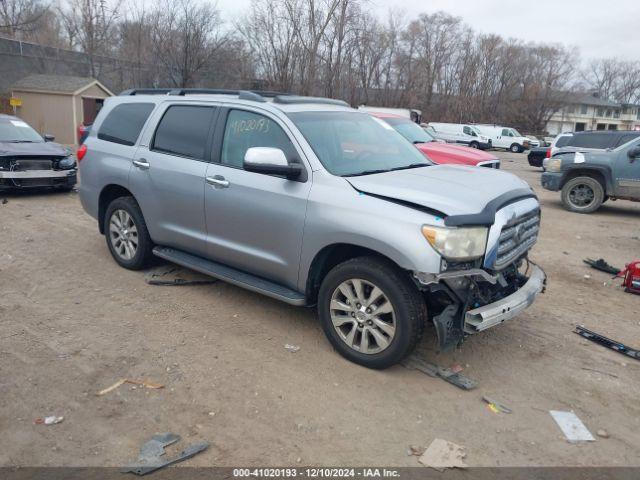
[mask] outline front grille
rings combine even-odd
[[[504,226],[501,232],[498,243],[497,257],[494,263],[494,269],[499,270],[507,266],[520,257],[532,247],[536,243],[539,231],[540,217],[539,210],[516,218]]]
[[[14,162],[15,165],[14,170],[17,171],[40,170],[50,170],[53,168],[53,164],[52,160],[48,159],[19,159]]]

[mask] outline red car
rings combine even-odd
[[[397,115],[385,113],[371,113],[371,115],[382,120],[388,124],[404,137],[411,142],[426,156],[434,162],[438,164],[454,164],[472,166],[479,166],[493,168],[500,168],[500,160],[493,155],[484,151],[463,146],[448,144],[437,140],[418,125],[410,120]]]

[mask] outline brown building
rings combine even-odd
[[[12,96],[21,105],[16,107],[15,113],[42,134],[50,134],[56,136],[56,142],[69,145],[77,144],[77,128],[82,122],[86,125],[92,124],[105,99],[114,94],[98,81],[92,78],[55,75],[31,75],[20,80],[11,87]]]

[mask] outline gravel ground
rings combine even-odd
[[[211,448],[186,463],[195,466],[352,465],[417,466],[417,457],[406,455],[409,445],[426,447],[437,437],[465,446],[469,466],[581,465],[640,465],[640,362],[584,340],[571,331],[577,323],[640,348],[640,297],[624,293],[617,281],[582,264],[583,257],[604,258],[618,267],[640,255],[640,204],[609,202],[597,213],[585,216],[564,211],[557,194],[539,188],[539,170],[527,166],[525,154],[500,154],[504,168],[527,180],[539,193],[543,208],[542,233],[531,257],[548,273],[548,290],[531,308],[512,321],[467,340],[460,350],[442,355],[435,352],[433,328],[428,330],[418,352],[446,367],[458,362],[479,387],[468,392],[401,366],[377,372],[349,363],[333,352],[323,335],[313,310],[293,307],[220,282],[209,285],[171,287],[146,285],[143,272],[126,271],[113,262],[92,218],[83,213],[76,194],[40,193],[0,195],[9,201],[0,205],[0,429],[0,466],[120,466],[135,457],[141,442],[156,432],[171,431],[183,436],[180,446],[200,440],[210,441]],[[592,432],[605,429],[611,437],[580,445],[568,444],[547,411],[572,409]],[[167,386],[155,391],[126,384],[101,397],[95,393],[124,377],[153,380]],[[512,415],[492,413],[481,400],[482,395],[493,397],[513,409]],[[64,416],[64,422],[50,426],[33,424],[35,418],[53,414]],[[286,343],[301,347],[294,354],[283,347]]]

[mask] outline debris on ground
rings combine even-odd
[[[495,413],[502,413],[511,414],[512,410],[501,403],[487,396],[483,396],[482,399],[487,405],[489,409]]]
[[[7,198],[3,198],[1,202],[3,205],[8,203],[8,199]]]
[[[122,378],[112,385],[98,392],[96,395],[101,396],[114,390],[126,383],[144,387],[152,389],[163,389],[165,385],[156,383],[146,380],[138,380],[126,378]]]
[[[640,259],[625,265],[625,269],[623,271],[619,272],[617,276],[623,278],[623,287],[625,287],[625,292],[632,293],[640,295]]]
[[[165,457],[165,447],[180,441],[181,437],[173,433],[168,432],[153,436],[143,444],[136,460],[129,466],[122,470],[123,473],[133,473],[139,475],[144,475],[169,465],[177,463],[192,457],[208,448],[209,444],[206,442],[200,442],[190,445],[176,456],[172,458]]]
[[[476,382],[462,375],[451,370],[426,361],[426,360],[415,355],[411,355],[402,362],[402,364],[405,368],[418,370],[432,377],[439,377],[448,382],[464,390],[471,390],[477,386]]]
[[[429,446],[420,457],[417,461],[428,467],[433,468],[441,472],[448,468],[468,468],[463,459],[467,456],[464,447],[442,439],[436,438]]]
[[[640,360],[640,351],[627,346],[624,344],[587,329],[582,326],[576,326],[574,332],[586,339],[594,342],[628,356],[635,359]]]
[[[460,365],[460,363],[455,362],[457,363],[452,364],[449,369],[454,373],[460,373],[463,369],[462,365]]]
[[[587,258],[582,261],[586,264],[597,270],[604,271],[602,272],[613,274],[611,275],[616,275],[622,270],[609,264],[602,258],[595,260]]]
[[[605,439],[610,437],[609,433],[606,430],[602,429],[598,429],[596,433],[598,437],[605,438]]]
[[[407,454],[409,456],[419,456],[423,455],[426,449],[423,447],[412,445],[408,447]]]
[[[64,416],[47,416],[43,418],[38,418],[34,420],[34,424],[38,424],[51,425],[60,423],[64,420]]]
[[[284,348],[290,352],[294,353],[300,350],[300,347],[295,345],[287,344],[286,345],[285,343]]]
[[[145,273],[145,281],[151,285],[169,286],[182,285],[194,285],[211,284],[217,282],[217,279],[205,275],[183,267],[175,265],[161,265]]]
[[[569,442],[574,443],[581,442],[594,441],[596,440],[579,418],[571,411],[557,411],[551,410],[549,412],[560,428]]]

